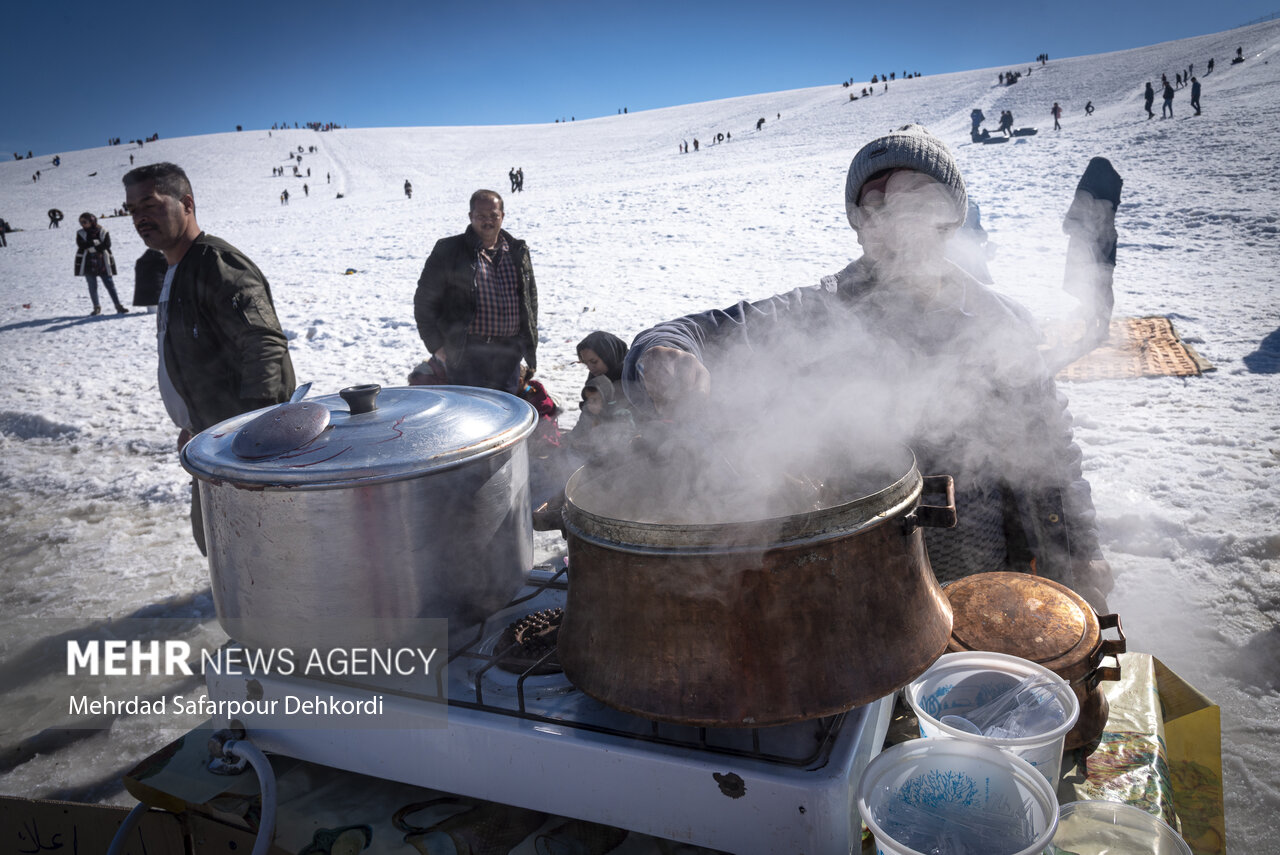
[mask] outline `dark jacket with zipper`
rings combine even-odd
[[[287,400],[295,389],[295,378],[285,338],[275,312],[267,279],[252,261],[228,242],[201,232],[178,264],[169,292],[166,335],[162,344],[164,362],[173,384],[186,404],[194,432],[202,431],[230,417]]]
[[[414,300],[415,318],[420,335],[430,353],[444,346],[450,362],[464,359],[468,328],[476,312],[476,292],[475,271],[480,245],[474,230],[469,225],[465,233],[441,239],[435,245],[425,264],[418,282]],[[503,230],[500,239],[506,239],[515,265],[520,315],[517,335],[524,348],[524,360],[530,369],[536,369],[537,323],[537,290],[527,244]]]

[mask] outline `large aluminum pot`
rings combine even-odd
[[[198,435],[182,449],[182,465],[198,479],[214,600],[219,620],[230,636],[249,646],[325,646],[324,627],[356,622],[385,626],[392,636],[414,618],[448,618],[451,630],[478,622],[507,603],[524,582],[533,561],[526,439],[537,423],[534,408],[514,396],[485,389],[441,386],[381,389],[367,386],[234,417]],[[316,638],[297,638],[299,626],[316,627]],[[394,644],[413,639],[374,637],[371,645]]]
[[[564,515],[570,562],[568,597],[557,650],[566,675],[579,688],[610,706],[649,718],[701,726],[739,727],[772,725],[839,713],[889,694],[921,674],[946,650],[952,626],[952,611],[929,566],[920,526],[954,526],[955,512],[950,476],[922,479],[909,448],[898,446],[878,458],[872,490],[841,493],[831,505],[776,519],[677,524],[628,520],[626,489],[642,477],[639,471],[576,472],[567,485]],[[929,492],[948,493],[947,507],[919,506],[926,479]],[[867,476],[846,481],[867,485]]]

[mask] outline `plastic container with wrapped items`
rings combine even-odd
[[[1170,826],[1158,817],[1133,805],[1101,800],[1088,800],[1069,803],[1060,808],[1058,828],[1053,839],[1052,855],[1192,855],[1192,849]]]
[[[923,738],[889,747],[869,763],[858,786],[858,812],[875,838],[878,855],[1040,855],[1053,837],[1058,821],[1057,800],[1046,779],[1030,764],[1000,749],[960,740]]]
[[[1011,655],[977,651],[944,654],[922,675],[904,689],[905,698],[918,718],[921,737],[949,737],[1003,749],[1023,759],[1038,769],[1052,786],[1056,787],[1060,775],[1066,734],[1072,729],[1079,715],[1079,702],[1069,684],[1053,672],[1035,663]],[[963,719],[1002,696],[1006,696],[1025,681],[1029,684],[1002,712],[1029,727],[1022,736],[1009,735],[1009,717],[996,716],[995,729],[979,734],[950,716]]]

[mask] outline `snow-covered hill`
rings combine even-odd
[[[1116,287],[1118,316],[1167,315],[1218,371],[1198,379],[1154,378],[1067,385],[1101,522],[1104,548],[1120,579],[1110,604],[1123,618],[1131,649],[1156,654],[1222,705],[1230,850],[1263,852],[1280,808],[1280,628],[1280,247],[1276,201],[1280,183],[1280,21],[1219,34],[1036,66],[1014,86],[998,86],[997,73],[1023,64],[877,84],[874,96],[849,101],[867,82],[759,95],[562,124],[505,127],[250,131],[63,153],[58,168],[45,159],[0,162],[0,214],[16,228],[0,256],[0,598],[6,618],[91,620],[139,613],[213,618],[205,565],[189,539],[185,479],[156,387],[154,318],[142,312],[91,318],[83,281],[72,276],[74,223],[81,210],[107,214],[124,202],[120,176],[135,163],[174,160],[191,175],[201,226],[241,247],[269,277],[299,377],[323,395],[359,381],[398,385],[425,353],[413,323],[412,297],[421,265],[435,240],[464,228],[469,193],[486,186],[505,194],[508,230],[531,243],[541,300],[539,374],[554,391],[573,401],[585,376],[573,345],[594,328],[629,337],[660,320],[816,282],[859,254],[843,210],[844,171],[862,142],[908,121],[922,122],[951,145],[998,251],[990,265],[998,287],[1052,322],[1075,305],[1060,289],[1066,241],[1060,227],[1077,179],[1091,156],[1108,156],[1125,178]],[[114,783],[122,769],[159,745],[160,735],[118,725],[112,732],[37,754],[24,742],[0,766],[0,791],[129,802]],[[1203,84],[1203,116],[1191,117],[1187,89],[1177,90],[1173,120],[1146,119],[1141,88],[1193,65]],[[968,142],[969,114],[974,107],[1041,128],[1033,138],[991,147]],[[102,221],[112,234],[126,303],[141,243],[126,218]],[[272,177],[301,146],[303,178]],[[526,191],[508,195],[507,171],[523,167]],[[10,728],[26,717],[8,698],[0,704]],[[47,229],[47,208],[67,214],[61,230]],[[1048,111],[1055,100],[1066,110],[1056,133]],[[696,138],[701,151],[680,154],[679,143]],[[1231,65],[1238,45],[1248,59]]]

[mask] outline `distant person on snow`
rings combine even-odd
[[[1051,109],[1051,114],[1054,119],[1054,130],[1061,130],[1059,121],[1062,113],[1062,109],[1058,102],[1055,101]]]
[[[1087,116],[1091,116],[1095,109],[1090,99],[1086,104],[1084,108]]]
[[[404,193],[406,197],[411,199],[412,195],[412,186],[409,180],[404,181]]]
[[[177,165],[162,162],[138,167],[123,176],[127,207],[138,235],[149,248],[162,252],[168,265],[159,301],[157,324],[159,390],[166,409],[179,431],[179,449],[194,435],[230,417],[286,401],[296,388],[287,342],[276,315],[267,279],[253,262],[229,243],[202,231],[197,222],[194,196],[187,174]],[[192,489],[192,533],[202,553],[206,550],[199,491]]]
[[[50,221],[47,228],[60,228],[60,222],[64,216],[62,212],[59,209],[53,208],[47,212]]]
[[[1194,115],[1198,116],[1201,115],[1200,101],[1201,89],[1201,85],[1197,78],[1192,77],[1191,82],[1192,86],[1190,103],[1195,111]]]
[[[1155,95],[1152,83],[1148,80],[1144,93],[1144,106],[1148,114],[1149,119],[1154,118],[1154,113],[1152,109]]]
[[[93,308],[90,314],[94,317],[102,312],[98,297],[97,280],[100,276],[118,314],[128,313],[128,309],[122,305],[118,298],[113,279],[117,271],[111,248],[110,234],[99,226],[97,219],[92,213],[86,212],[79,217],[80,228],[76,234],[77,252],[75,259],[75,274],[86,278]]]
[[[971,137],[977,139],[979,135],[979,130],[982,123],[986,118],[982,110],[978,108],[974,108],[971,112]]]
[[[1162,95],[1163,99],[1162,114],[1162,119],[1168,117],[1173,118],[1173,110],[1172,105],[1174,97],[1174,89],[1166,80]]]

